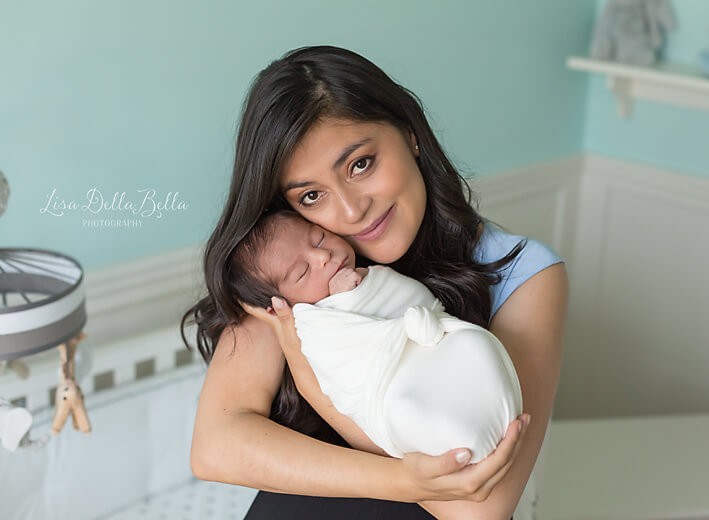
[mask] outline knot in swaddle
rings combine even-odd
[[[423,346],[435,346],[443,337],[445,332],[443,324],[437,315],[428,308],[420,305],[408,307],[404,315],[404,319],[405,331],[408,338],[417,343]]]

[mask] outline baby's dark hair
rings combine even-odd
[[[231,258],[230,275],[234,289],[243,303],[264,308],[272,306],[271,299],[274,295],[284,299],[292,307],[292,303],[279,293],[277,285],[266,272],[262,270],[259,264],[266,246],[275,236],[276,226],[286,220],[303,220],[297,212],[290,210],[283,210],[275,212],[267,212],[262,215],[253,227],[235,249]]]

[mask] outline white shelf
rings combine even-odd
[[[617,100],[619,117],[627,117],[632,113],[633,102],[636,98],[653,100],[698,109],[709,110],[709,78],[702,75],[697,68],[681,64],[663,63],[653,67],[642,67],[581,57],[570,57],[567,61],[567,67],[574,70],[605,74],[607,78],[607,85],[613,92]]]

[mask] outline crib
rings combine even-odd
[[[257,491],[244,487],[197,481],[188,466],[193,420],[205,368],[182,345],[177,328],[171,327],[104,345],[95,357],[91,374],[82,381],[93,430],[88,436],[69,427],[41,447],[50,429],[53,397],[57,378],[57,366],[48,356],[45,363],[32,363],[31,385],[9,373],[0,378],[0,393],[13,397],[13,401],[35,410],[31,436],[40,446],[23,448],[13,453],[0,450],[0,516],[3,520],[158,519],[242,519]]]

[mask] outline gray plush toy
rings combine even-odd
[[[0,216],[4,213],[6,209],[9,196],[9,187],[6,179],[1,170],[0,172]]]
[[[633,65],[648,66],[656,64],[658,51],[662,49],[664,42],[664,31],[675,30],[676,21],[670,0],[609,0],[604,9],[595,27],[590,57]]]

